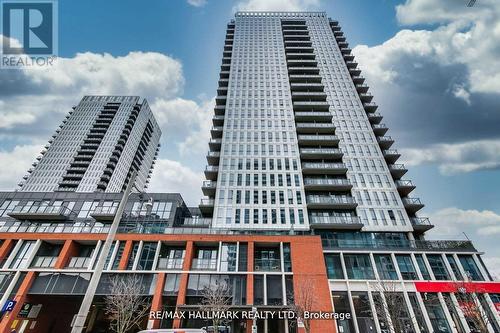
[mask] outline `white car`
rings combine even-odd
[[[137,333],[208,333],[203,329],[192,329],[184,328],[186,329],[180,328],[176,328],[178,329],[154,329],[144,330]]]

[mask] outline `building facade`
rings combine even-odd
[[[478,251],[470,241],[428,241],[425,234],[433,227],[427,218],[416,215],[423,206],[418,199],[409,196],[415,185],[402,178],[407,169],[396,162],[399,156],[375,106],[338,24],[320,12],[241,12],[228,24],[206,168],[202,189],[206,197],[197,208],[187,207],[179,194],[141,192],[148,178],[136,184],[140,192],[129,197],[101,279],[88,314],[85,332],[107,332],[110,324],[103,309],[112,278],[133,274],[141,278],[143,296],[151,305],[151,311],[199,309],[204,288],[222,281],[230,287],[233,310],[277,311],[289,308],[306,291],[314,295],[313,311],[350,313],[350,319],[312,320],[311,333],[387,333],[392,326],[405,333],[439,333],[500,332],[500,285],[489,273]],[[0,332],[67,332],[80,306],[112,222],[123,194],[119,193],[127,183],[127,171],[143,169],[132,162],[134,154],[113,161],[122,178],[112,187],[99,188],[101,171],[87,170],[78,186],[65,189],[64,175],[78,167],[71,165],[85,148],[68,156],[51,147],[40,162],[65,158],[67,169],[39,175],[39,184],[51,181],[52,187],[22,187],[21,191],[0,193],[0,303],[16,302],[0,320]],[[149,108],[135,98],[123,97],[86,97],[75,110],[95,114],[83,125],[76,149],[87,142],[99,110],[107,116],[109,108],[141,110]],[[305,332],[297,320],[284,318],[261,318],[255,321],[238,318],[227,323],[233,333],[250,333],[255,323],[258,333],[286,333]],[[197,328],[210,325],[210,321],[193,318],[144,318],[140,328]],[[150,171],[158,141],[144,129],[136,138],[150,137],[151,164],[142,164]],[[126,139],[122,151],[138,152],[142,144]],[[473,313],[481,315],[485,327],[479,327]],[[25,183],[35,186],[35,171]],[[91,163],[98,161],[99,144]],[[396,314],[386,304],[397,304]],[[146,123],[156,124],[152,115]]]
[[[19,184],[20,191],[35,192],[67,191],[88,192],[121,192],[133,172],[137,170],[136,185],[139,190],[144,190],[147,186],[159,148],[160,129],[146,100],[141,101],[138,96],[86,96],[68,114],[33,164],[24,178]]]

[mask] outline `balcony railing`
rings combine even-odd
[[[101,207],[96,207],[92,213],[89,215],[92,217],[96,220],[101,221],[108,221],[113,219],[116,213],[117,207],[115,206],[109,206],[103,207],[105,206],[99,206]]]
[[[328,240],[324,239],[322,241],[324,249],[345,248],[350,248],[355,249],[359,248],[378,249],[393,249],[413,251],[413,250],[434,251],[454,251],[477,252],[473,245],[470,241],[454,240],[436,240],[432,241],[422,240],[377,240],[373,239],[367,240]]]
[[[356,204],[356,203],[353,197],[345,196],[340,196],[332,195],[328,196],[318,195],[307,195],[306,198],[308,204]]]
[[[193,217],[191,218],[185,218],[183,222],[182,226],[189,227],[210,227],[212,223],[212,219],[210,218]]]
[[[276,272],[281,271],[281,263],[280,259],[255,259],[254,262],[254,267],[255,271],[265,271]]]
[[[32,268],[50,268],[54,267],[56,262],[58,258],[57,256],[36,256],[33,261],[31,265]]]
[[[302,168],[303,172],[305,172],[316,173],[313,171],[324,172],[335,173],[339,173],[341,174],[347,171],[347,166],[343,163],[324,163],[318,162],[320,163],[310,162],[304,162],[306,163],[302,163]]]
[[[304,185],[323,185],[327,186],[329,185],[334,186],[351,187],[352,185],[348,179],[336,178],[330,179],[332,178],[304,178]]]
[[[217,268],[217,259],[204,259],[194,258],[192,264],[192,269],[195,270],[216,270]]]
[[[181,270],[183,267],[184,258],[159,258],[157,269],[164,270]]]
[[[354,225],[358,228],[362,228],[362,224],[360,218],[356,216],[330,216],[310,215],[309,220],[310,225]]]
[[[73,268],[86,269],[89,267],[91,259],[91,257],[72,257],[66,267],[67,268]]]
[[[19,205],[14,207],[14,208],[8,215],[14,218],[21,220],[64,220],[68,219],[75,214],[68,208],[64,206],[29,206]]]
[[[213,206],[215,202],[215,200],[213,199],[201,199],[200,204],[200,206]]]

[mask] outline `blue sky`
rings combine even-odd
[[[128,0],[87,1],[59,0],[59,63],[55,69],[44,71],[0,71],[0,161],[16,167],[0,169],[0,190],[12,190],[71,106],[77,103],[83,94],[133,94],[147,97],[163,129],[161,158],[154,173],[152,191],[181,191],[189,204],[196,204],[201,195],[200,186],[205,160],[213,99],[215,95],[225,27],[237,9],[278,10],[321,10],[339,21],[387,124],[409,170],[406,179],[410,179],[418,186],[413,195],[421,198],[427,206],[421,215],[430,216],[436,226],[435,238],[463,238],[462,232],[477,241],[479,248],[487,250],[491,265],[500,267],[496,238],[500,235],[500,111],[497,102],[500,96],[500,66],[497,60],[500,56],[500,4],[493,0],[478,1],[474,8],[465,7],[466,0],[407,0],[401,1],[379,0],[233,0],[159,0],[144,2]]]

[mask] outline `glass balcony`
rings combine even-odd
[[[372,102],[365,102],[364,101],[363,106],[365,110],[365,111],[370,112],[374,112],[377,110],[378,106],[376,103]],[[371,94],[360,94],[365,96],[369,96],[373,97]],[[366,97],[365,100],[368,99]],[[370,99],[371,101],[371,98],[368,98]]]
[[[281,263],[280,259],[255,259],[254,262],[254,270],[257,271],[277,272],[281,271]]]
[[[92,213],[89,215],[92,217],[97,221],[111,221],[113,220],[116,213],[117,207],[118,206],[109,206],[105,207],[101,206],[100,207],[96,207]]]
[[[385,158],[389,163],[393,163],[398,160],[401,155],[400,155],[397,150],[393,149],[388,149],[390,150],[383,150],[382,152]]]
[[[192,269],[195,270],[216,270],[217,268],[217,259],[204,259],[194,258],[192,264]]]
[[[308,209],[311,208],[322,208],[343,209],[353,209],[357,207],[357,203],[355,202],[354,198],[349,196],[323,195],[306,195],[306,201],[308,205]]]
[[[399,179],[406,174],[407,170],[404,164],[390,164],[389,167],[390,172],[394,179]]]
[[[388,127],[384,124],[372,124],[372,126],[373,130],[376,135],[383,135],[388,131]]]
[[[347,171],[347,166],[343,163],[334,163],[312,162],[303,162],[302,165],[302,172],[305,174],[345,174]]]
[[[213,126],[211,129],[211,134],[212,138],[222,138],[223,128],[223,126]]]
[[[89,267],[91,259],[90,257],[72,257],[66,267],[67,268],[82,269],[86,269]]]
[[[201,200],[199,206],[200,211],[204,214],[209,214],[213,212],[215,200],[211,198],[204,198],[202,199]]]
[[[215,151],[220,151],[221,147],[222,139],[216,138],[211,138],[209,141],[209,146],[210,150]]]
[[[324,102],[320,101],[294,101],[293,104],[293,108],[298,111],[303,110],[320,111],[325,110],[329,110],[329,103],[325,101]]]
[[[55,221],[67,220],[73,217],[76,214],[71,210],[64,206],[29,206],[19,205],[14,207],[14,208],[8,215],[19,220],[57,220]]]
[[[159,270],[182,270],[183,266],[184,259],[182,258],[159,258],[157,268]]]
[[[218,151],[208,151],[207,156],[207,161],[209,164],[210,165],[218,165],[220,160],[220,152]]]
[[[406,196],[415,189],[415,184],[414,186],[411,180],[396,180],[395,183],[396,186],[398,191],[402,196]]]
[[[313,120],[320,121],[331,121],[333,116],[330,112],[295,112],[294,117],[295,115],[295,120],[300,121],[304,120],[305,121],[309,120],[315,121]]]
[[[429,218],[425,217],[411,217],[410,220],[415,231],[420,232],[424,232],[429,230],[433,228],[435,226],[431,224]]]
[[[343,154],[342,150],[338,148],[300,148],[300,150],[299,150],[301,158],[305,159],[316,158],[340,158],[344,155]]]
[[[182,225],[180,226],[187,227],[194,227],[192,228],[199,227],[203,228],[207,227],[210,227],[212,223],[212,219],[210,218],[194,217],[190,217],[192,218],[185,218]]]
[[[325,216],[313,215],[309,217],[309,223],[311,227],[318,229],[324,228],[352,230],[360,230],[363,226],[359,217],[355,216]]]
[[[366,105],[370,108],[371,107],[367,105],[370,105],[373,103],[370,103],[373,98],[373,95],[369,93],[365,92],[363,93],[359,93],[359,96],[361,100],[362,101],[364,106]],[[376,110],[376,106],[373,110],[371,108],[370,111],[374,111]],[[366,106],[365,109],[366,110],[368,110]]]
[[[422,204],[419,198],[402,198],[402,200],[403,204],[407,211],[411,213],[415,213],[416,212],[424,207],[424,204]]]
[[[57,256],[36,256],[33,261],[31,265],[31,268],[53,268],[58,258]]]
[[[304,185],[305,189],[310,190],[326,190],[330,189],[339,191],[350,190],[352,187],[352,185],[348,179],[338,178],[330,179],[332,178],[304,178]]]
[[[216,181],[206,180],[202,182],[202,190],[204,195],[209,196],[214,196],[215,194],[217,183]]]
[[[339,142],[339,138],[335,135],[298,135],[298,140],[299,144],[303,144],[308,145],[312,144],[316,145],[330,145],[328,146],[337,145]]]
[[[204,173],[206,178],[209,180],[215,180],[217,179],[219,167],[218,166],[208,165],[205,169]]]
[[[371,124],[379,124],[380,122],[383,118],[379,113],[368,113],[367,116]]]
[[[302,133],[334,133],[335,129],[334,125],[331,123],[296,123],[296,126],[297,132]]]
[[[381,137],[377,137],[377,142],[378,140],[379,146],[383,149],[388,149],[393,145],[394,141],[391,136],[379,136]]]
[[[350,240],[338,239],[334,240],[330,239],[323,239],[322,241],[324,249],[334,249],[343,248],[356,249],[360,248],[371,249],[382,249],[384,250],[395,249],[403,251],[413,251],[417,250],[426,251],[437,251],[478,252],[476,250],[470,241],[454,240],[436,240],[432,241],[424,240],[379,240],[375,239],[365,240]]]

